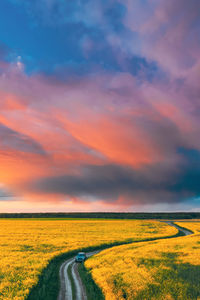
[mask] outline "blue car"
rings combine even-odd
[[[83,252],[79,252],[75,258],[75,262],[84,262],[85,261],[87,257],[85,253]]]

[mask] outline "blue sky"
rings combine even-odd
[[[139,38],[136,32],[131,32],[122,22],[126,12],[126,7],[117,1],[113,2],[109,2],[99,1],[102,3],[101,12],[97,13],[97,19],[87,7],[92,1],[49,1],[55,4],[45,8],[45,1],[12,1],[2,0],[0,4],[0,36],[1,44],[7,48],[7,55],[5,55],[5,59],[12,62],[21,57],[22,62],[25,64],[27,73],[38,72],[44,72],[48,74],[56,73],[58,77],[60,72],[63,76],[65,69],[67,74],[69,71],[79,75],[92,72],[93,73],[99,70],[106,70],[111,72],[120,71],[127,71],[136,74],[143,68],[145,68],[149,78],[153,76],[158,67],[154,61],[147,61],[145,57],[134,53],[124,54],[120,47],[116,48],[109,42],[109,38],[119,38],[121,42],[128,39],[133,40],[139,45]],[[121,52],[122,57],[121,62],[116,56]],[[94,9],[98,10],[98,5],[95,6]]]

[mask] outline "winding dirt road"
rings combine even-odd
[[[87,297],[85,288],[81,280],[80,276],[78,272],[78,265],[75,261],[74,257],[63,262],[63,263],[60,268],[59,272],[60,282],[60,291],[57,300],[87,300]],[[165,221],[167,224],[175,227],[180,231],[184,233],[184,235],[190,235],[193,233],[192,232],[184,228],[182,228],[170,221]],[[102,250],[98,250],[98,251],[89,252],[87,253],[87,257],[91,256],[100,252]],[[73,289],[73,285],[71,279],[73,280],[74,286],[74,292]],[[71,276],[68,274],[71,273]]]

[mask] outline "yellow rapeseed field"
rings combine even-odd
[[[85,264],[87,269],[91,270],[92,276],[95,281],[102,289],[105,296],[106,300],[137,299],[143,300],[148,299],[160,299],[158,300],[172,299],[189,300],[200,299],[200,222],[176,222],[181,226],[189,229],[193,231],[193,235],[147,242],[136,243],[120,246],[105,250],[87,260]]]
[[[15,299],[16,300],[21,300],[25,298],[29,292],[30,288],[37,282],[38,276],[51,259],[58,254],[82,247],[92,246],[119,241],[139,240],[154,237],[176,234],[176,230],[165,224],[160,224],[155,221],[116,220],[65,220],[59,219],[55,220],[49,219],[38,220],[34,219],[0,219],[0,299],[7,300]]]

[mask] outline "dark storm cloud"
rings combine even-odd
[[[180,165],[176,168],[167,169],[166,165],[158,164],[153,165],[139,169],[132,169],[128,167],[124,167],[117,165],[89,166],[85,166],[80,169],[79,175],[67,175],[55,177],[44,178],[34,183],[31,188],[38,192],[62,194],[74,197],[92,197],[98,199],[104,199],[109,202],[115,201],[121,196],[123,196],[124,205],[126,202],[130,204],[138,203],[142,204],[149,203],[174,203],[183,201],[187,199],[200,196],[200,154],[198,151],[179,149],[180,154],[184,159]],[[187,160],[192,152],[194,156],[193,159]]]
[[[11,196],[5,192],[5,191],[0,189],[0,201],[3,197],[4,198]]]
[[[2,124],[0,124],[0,145],[2,150],[15,150],[29,153],[33,153],[37,154],[44,155],[46,154],[44,150],[41,145],[30,137],[27,136],[9,128],[6,126]]]
[[[0,201],[9,200],[13,200],[13,196],[14,196],[12,192],[5,188],[0,186]]]

